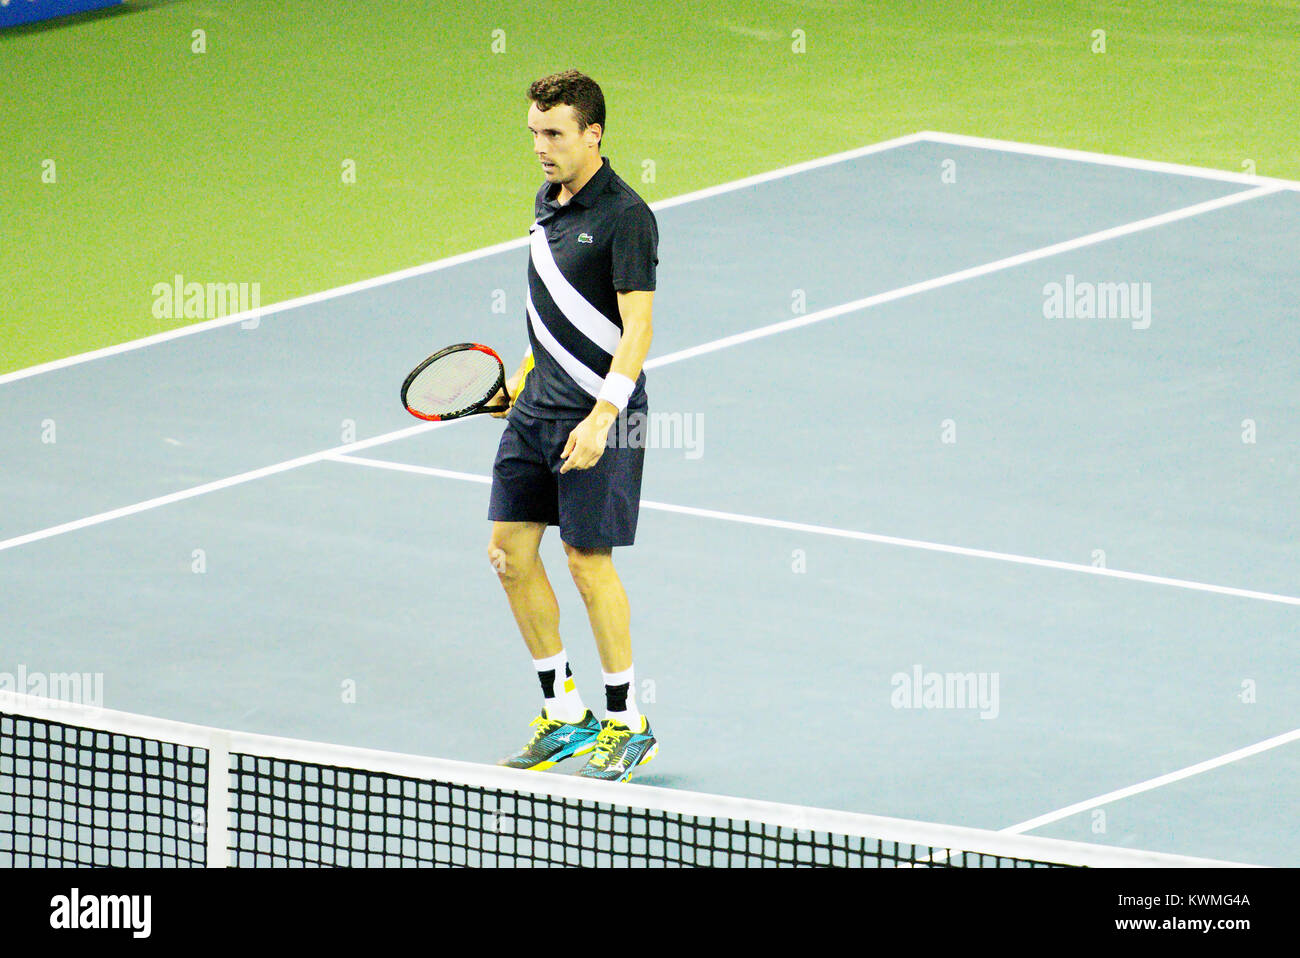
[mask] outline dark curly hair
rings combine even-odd
[[[527,96],[543,111],[548,111],[557,105],[569,105],[574,109],[579,129],[584,130],[592,124],[599,124],[603,133],[605,126],[605,102],[600,86],[591,78],[576,70],[568,70],[538,79],[529,86]]]

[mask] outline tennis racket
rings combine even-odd
[[[402,386],[401,399],[404,406],[412,415],[427,421],[446,421],[480,413],[502,412],[508,409],[511,397],[506,393],[506,404],[487,405],[498,392],[506,392],[504,366],[498,354],[488,346],[472,343],[463,343],[447,347],[428,357],[408,375]]]

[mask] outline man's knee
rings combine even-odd
[[[488,552],[489,562],[503,582],[515,581],[525,576],[539,559],[536,543],[527,538],[513,535],[499,535],[494,533],[489,541]]]
[[[584,600],[589,600],[596,592],[612,561],[610,550],[583,549],[565,543],[564,547],[568,561],[568,566],[575,585]]]

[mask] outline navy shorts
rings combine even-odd
[[[488,519],[495,521],[541,522],[559,526],[562,540],[575,547],[597,549],[634,544],[645,450],[643,443],[608,442],[600,460],[591,468],[560,473],[561,455],[569,435],[581,419],[539,420],[514,408],[509,414],[494,463]],[[611,441],[628,432],[618,422],[610,430]]]

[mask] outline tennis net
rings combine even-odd
[[[1224,866],[1232,863],[629,784],[618,784],[238,732],[0,692],[0,867],[537,866],[646,866],[1041,867],[1084,866],[1143,867]]]

